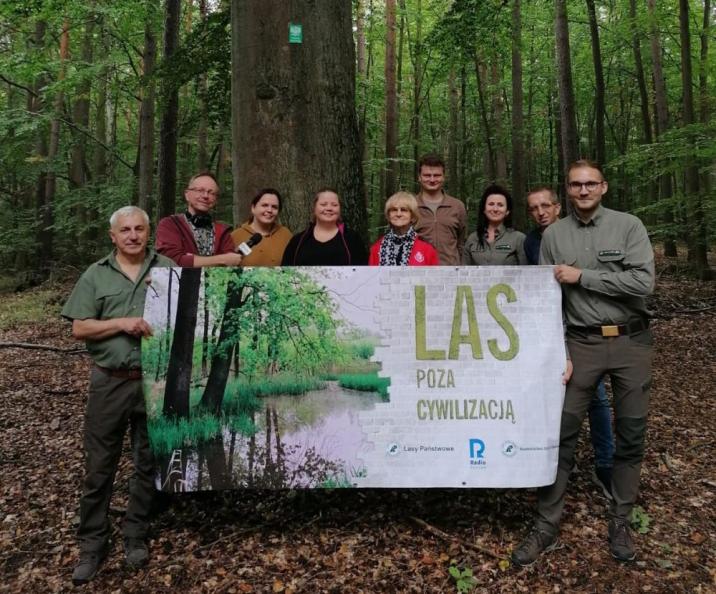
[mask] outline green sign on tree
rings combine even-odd
[[[302,44],[302,25],[294,23],[289,23],[289,43],[294,44]]]

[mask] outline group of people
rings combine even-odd
[[[644,226],[636,217],[604,208],[600,202],[609,187],[599,164],[584,159],[568,167],[566,189],[573,212],[560,220],[560,204],[553,188],[537,187],[527,195],[528,211],[537,227],[526,235],[511,228],[512,199],[507,189],[491,184],[480,199],[476,231],[467,236],[467,215],[464,203],[444,192],[445,164],[437,155],[427,155],[419,161],[419,194],[397,192],[384,205],[389,230],[367,250],[360,237],[342,223],[340,197],[333,188],[323,188],[315,194],[310,226],[295,235],[278,222],[283,200],[276,188],[261,189],[251,201],[251,218],[234,231],[211,216],[220,193],[215,177],[205,172],[192,177],[185,191],[186,212],[162,219],[158,224],[154,249],[148,247],[150,227],[146,212],[131,206],[119,209],[110,218],[110,237],[116,249],[83,273],[61,313],[72,322],[73,337],[85,341],[93,362],[85,420],[84,443],[86,462],[79,526],[80,559],[72,574],[75,585],[92,581],[108,552],[110,532],[107,513],[124,434],[129,424],[134,466],[129,505],[122,527],[127,565],[136,569],[148,563],[147,528],[153,489],[153,462],[148,440],[141,382],[140,340],[153,332],[142,317],[149,270],[155,266],[215,266],[498,265],[553,264],[555,277],[563,288],[563,313],[568,354],[563,381],[567,387],[562,415],[557,476],[554,484],[539,489],[535,527],[511,555],[519,567],[533,563],[542,552],[555,548],[568,478],[574,463],[574,452],[583,417],[589,412],[596,463],[595,475],[610,498],[608,538],[612,556],[625,562],[636,557],[627,519],[637,498],[651,379],[652,343],[645,300],[654,287],[654,255]],[[612,429],[611,411],[602,379],[611,376],[616,444]],[[236,250],[258,234],[262,239],[249,250]]]

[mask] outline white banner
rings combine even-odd
[[[214,269],[199,278],[176,269],[155,269],[144,315],[156,332],[142,347],[151,442],[162,466],[160,484],[165,490],[195,490],[251,487],[278,488],[363,487],[534,487],[553,483],[556,473],[565,361],[560,290],[549,267],[410,267]]]

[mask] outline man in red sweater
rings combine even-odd
[[[155,243],[157,252],[170,258],[180,267],[228,266],[240,266],[242,255],[234,251],[235,247],[231,235],[231,227],[222,223],[213,221],[211,211],[217,203],[220,192],[216,179],[210,172],[201,172],[190,179],[184,194],[187,204],[186,213],[166,217],[160,220],[157,229]]]

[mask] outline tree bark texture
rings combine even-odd
[[[156,37],[152,25],[151,11],[159,8],[154,1],[147,4],[150,11],[145,24],[144,39],[142,100],[140,105],[139,124],[139,155],[138,188],[138,205],[148,213],[151,219],[154,206],[152,202],[154,179],[155,103],[155,88],[154,73],[156,58]]]
[[[233,128],[234,198],[238,220],[246,220],[250,199],[260,187],[278,186],[285,198],[281,221],[296,232],[304,227],[310,216],[314,194],[322,186],[334,186],[342,198],[342,216],[349,226],[363,236],[367,234],[367,220],[363,189],[360,146],[355,105],[355,56],[350,2],[315,3],[309,0],[295,0],[290,3],[255,0],[232,0],[232,124]],[[288,43],[289,22],[303,26],[303,43]]]
[[[179,96],[177,87],[169,77],[165,77],[162,87],[162,103],[163,109],[161,119],[158,167],[159,177],[158,195],[159,199],[158,219],[174,214],[176,206],[177,160]],[[179,43],[179,24],[181,12],[181,5],[180,0],[165,0],[164,62],[169,61],[177,51]]]
[[[524,135],[522,50],[522,39],[521,4],[520,0],[513,0],[512,9],[512,29],[511,34],[512,40],[512,109],[511,113],[512,119],[512,188],[513,204],[512,213],[515,226],[520,229],[525,228],[525,158]]]
[[[566,169],[571,163],[579,158],[579,144],[577,131],[575,101],[572,78],[566,0],[555,0],[555,29],[559,100],[560,123],[563,165]]]
[[[605,136],[604,122],[605,116],[605,87],[599,37],[599,33],[594,0],[586,0],[588,12],[593,64],[595,75],[595,157],[596,161],[601,164],[605,163],[606,159]]]
[[[397,159],[398,127],[396,65],[396,0],[385,0],[386,30],[385,59],[384,69],[385,87],[385,176],[384,189],[386,198],[393,194],[397,188]]]
[[[699,192],[700,188],[698,166],[693,156],[685,168],[685,191],[687,195],[689,230],[687,234],[689,248],[688,259],[697,277],[706,280],[709,275],[705,221],[702,199]],[[683,126],[689,126],[695,123],[695,116],[693,94],[693,83],[689,18],[689,0],[679,0],[680,37],[681,45],[681,65],[683,112]]]
[[[648,0],[648,10],[650,17],[650,50],[654,90],[655,114],[655,127],[657,139],[669,129],[669,116],[665,80],[662,65],[662,50],[658,27],[654,15],[657,0]],[[672,182],[670,173],[665,173],[659,176],[659,196],[661,200],[669,199],[672,195]],[[668,257],[677,257],[676,243],[672,234],[668,233],[664,242],[664,254]],[[672,208],[668,207],[664,212],[664,222],[668,225],[673,225],[674,219]]]

